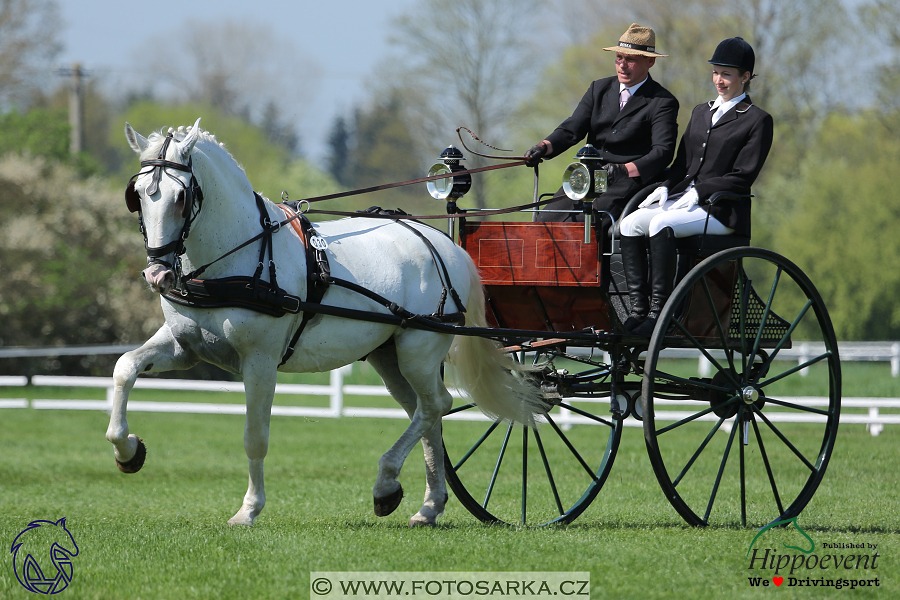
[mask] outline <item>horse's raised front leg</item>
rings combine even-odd
[[[116,462],[120,470],[127,473],[135,473],[143,466],[146,453],[146,449],[141,439],[129,431],[126,415],[128,396],[140,372],[165,371],[189,368],[198,362],[194,355],[181,347],[171,334],[169,327],[164,324],[156,334],[140,347],[121,356],[117,362],[113,373],[114,387],[114,398],[106,438],[113,444]]]
[[[271,413],[277,374],[276,366],[271,360],[262,359],[244,361],[243,370],[247,409],[244,434],[244,445],[249,463],[249,484],[240,510],[227,522],[231,525],[252,525],[265,505],[264,474],[263,467],[264,459],[267,454]]]
[[[373,489],[376,516],[384,516],[394,511],[401,501],[403,492],[397,477],[408,454],[417,440],[421,438],[426,462],[426,490],[422,508],[410,519],[409,526],[434,526],[437,518],[443,511],[448,497],[444,474],[441,417],[451,406],[452,400],[443,383],[440,373],[440,361],[420,360],[424,357],[439,358],[442,351],[418,353],[414,361],[410,353],[405,354],[404,366],[409,376],[401,371],[400,360],[393,348],[386,348],[370,355],[369,362],[375,367],[391,394],[407,412],[411,419],[410,425],[404,434],[379,461],[379,474]],[[439,341],[437,346],[444,348]]]

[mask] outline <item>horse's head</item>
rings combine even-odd
[[[199,212],[199,204],[202,200],[202,191],[192,169],[191,154],[200,134],[199,119],[185,131],[170,131],[168,135],[152,134],[149,139],[138,133],[126,122],[125,133],[130,146],[141,157],[141,171],[132,178],[125,192],[127,206],[131,212],[139,212],[148,258],[148,266],[143,272],[144,277],[154,291],[165,294],[174,286],[176,278],[176,262],[184,250],[184,242],[189,232],[191,224]]]

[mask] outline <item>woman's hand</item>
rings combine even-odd
[[[664,204],[668,198],[668,188],[664,186],[659,186],[642,202],[640,203],[638,208],[646,208],[659,201],[660,205]]]
[[[692,188],[682,196],[675,204],[670,207],[670,209],[689,209],[699,204],[699,196],[695,188]]]

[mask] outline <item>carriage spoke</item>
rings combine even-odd
[[[744,410],[744,406],[740,404],[735,420],[735,424],[732,428],[717,475],[712,492],[704,517],[703,521],[707,523],[716,497],[721,480],[735,435],[740,427],[737,425],[740,421]]]
[[[513,427],[513,423],[509,423],[508,428],[501,447],[499,455],[492,474],[482,507],[486,509],[495,485],[501,464],[505,454]]]
[[[761,373],[765,372],[780,351],[787,342],[790,341],[790,336],[805,316],[812,304],[812,299],[808,299],[805,305],[800,311],[778,343],[772,350],[766,360],[762,365],[759,371]]]
[[[751,410],[751,419],[755,433],[755,435],[759,445],[760,452],[774,496],[779,513],[777,514],[782,515],[784,511],[781,500],[774,477],[765,447],[754,415]]]
[[[761,411],[754,406],[753,410],[792,452],[812,471],[816,471],[816,469],[806,458],[780,431]]]
[[[726,335],[714,303],[705,274],[701,279],[709,308],[710,308],[710,313],[714,316],[717,331],[732,373],[736,371],[733,360],[733,353],[729,349]]]
[[[808,406],[799,405],[770,397],[765,398],[766,403],[769,403],[784,407],[806,412],[809,412],[826,416],[831,415],[830,411]]]
[[[732,371],[723,368],[719,363],[707,350],[704,345],[699,342],[678,320],[674,320],[675,325],[704,356],[709,362],[715,366],[718,371],[724,373],[736,388],[741,385],[732,375]],[[726,356],[728,356],[727,351],[726,347]],[[728,361],[731,362],[730,356]]]
[[[453,466],[453,470],[456,471],[462,466],[491,434],[497,428],[501,421],[499,420],[493,422],[482,436],[469,450],[460,460],[457,464]]]
[[[831,357],[831,351],[827,351],[820,355],[782,373],[759,384],[759,388],[765,387],[801,370],[817,363],[824,359]]]
[[[780,278],[783,269],[779,266],[774,277],[772,286],[768,300],[764,308],[760,323],[751,353],[749,364],[752,365],[759,350],[763,331],[770,312],[774,297]]]
[[[546,415],[548,421],[554,430],[573,455],[578,461],[593,481],[597,481],[597,477],[582,457],[558,426],[549,414]]]
[[[692,387],[698,387],[722,393],[730,393],[734,390],[727,388],[714,385],[709,382],[696,379],[687,379],[656,369],[653,375],[658,379],[667,380],[671,382],[686,384]]]
[[[451,415],[466,410],[477,407],[475,403],[470,403],[453,408],[447,412],[445,416]]]
[[[664,428],[655,431],[656,435],[660,435],[697,419],[719,408],[720,409],[739,401],[740,396],[735,396],[720,405],[703,410]]]
[[[601,423],[610,427],[614,427],[613,423],[598,416],[577,408],[566,403],[559,403],[559,406],[568,410],[597,422]]]
[[[524,526],[526,522],[527,490],[527,458],[528,436],[529,427],[522,427],[523,438],[522,441],[522,489],[521,512],[521,522]]]
[[[795,264],[763,248],[729,248],[701,261],[678,283],[660,316],[661,324],[671,326],[673,333],[651,337],[644,362],[642,392],[647,413],[642,424],[652,467],[668,501],[690,525],[703,526],[719,522],[752,527],[757,519],[769,515],[777,506],[779,518],[792,518],[806,507],[822,479],[835,442],[837,417],[840,410],[840,369],[833,327],[817,290]],[[687,348],[717,370],[700,378],[678,377],[659,371],[665,367],[666,347]],[[823,375],[827,370],[829,387],[824,400],[792,399],[783,387],[810,365]],[[801,331],[820,347],[798,361],[781,362]],[[682,414],[669,413],[667,400],[692,400]],[[801,423],[787,428],[781,420]]]
[[[534,437],[541,455],[542,460],[554,498],[559,514],[562,515],[565,513],[557,488],[555,481],[553,477],[548,459],[542,443],[540,435],[536,427],[534,430]]]
[[[690,459],[681,472],[673,481],[673,487],[677,487],[680,482],[685,475],[713,437],[714,435],[719,429],[727,417],[722,416],[712,429]]]

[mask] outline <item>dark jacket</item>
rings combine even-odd
[[[622,164],[634,161],[640,173],[640,177],[615,182],[593,204],[599,210],[610,210],[617,218],[628,198],[659,176],[674,157],[677,138],[677,118],[679,103],[674,96],[649,76],[645,82],[629,100],[623,109],[619,111],[619,83],[616,76],[593,81],[571,116],[562,123],[546,138],[553,146],[553,157],[562,154],[585,139],[597,148],[605,162]],[[559,220],[544,218],[540,220]]]
[[[750,236],[750,199],[718,202],[711,208],[702,203],[716,191],[726,191],[750,195],[751,186],[759,174],[770,150],[773,139],[773,120],[770,114],[753,105],[749,95],[721,117],[715,126],[711,126],[713,102],[701,104],[694,108],[690,121],[679,145],[677,154],[664,183],[672,195],[683,192],[693,180],[702,207],[722,223],[742,235]]]

